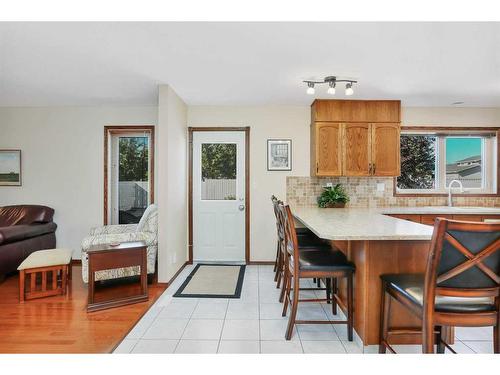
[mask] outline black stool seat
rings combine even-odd
[[[298,243],[300,249],[318,248],[325,249],[329,249],[331,246],[326,242],[316,236],[313,232],[306,228],[297,228],[296,231]]]
[[[423,295],[425,274],[388,274],[381,276],[381,279],[386,282],[388,287],[398,292],[403,296],[415,304],[423,307]],[[454,313],[465,313],[489,311],[495,311],[495,306],[494,301],[487,297],[472,297],[468,298],[460,297],[437,296],[435,303],[435,311]]]
[[[301,251],[299,254],[299,262],[300,270],[307,271],[331,272],[342,271],[354,271],[355,267],[353,263],[347,260],[346,256],[340,250],[326,250],[322,249],[320,250]]]

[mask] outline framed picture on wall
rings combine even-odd
[[[21,186],[21,150],[4,150],[0,149],[0,186]]]
[[[267,139],[267,171],[292,171],[292,143],[291,139]]]

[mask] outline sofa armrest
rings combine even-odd
[[[51,233],[55,231],[57,227],[55,223],[48,223],[44,224],[18,225],[3,227],[0,228],[0,244],[4,244],[19,241],[30,238],[36,237],[47,233]]]
[[[137,224],[125,224],[123,225],[109,225],[98,227],[91,228],[90,235],[118,234],[122,233],[135,232],[137,228]]]
[[[109,244],[115,242],[124,243],[126,242],[143,241],[145,242],[147,246],[156,245],[156,235],[152,233],[146,232],[130,232],[128,233],[121,233],[105,234],[90,236],[86,237],[82,242],[82,251],[85,252],[93,245],[102,245]]]

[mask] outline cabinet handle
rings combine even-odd
[[[376,164],[373,164],[373,174],[375,174],[376,168]]]
[[[319,169],[318,162],[316,164],[316,173],[318,173]]]
[[[373,174],[372,173],[372,165],[373,164],[369,163],[369,175]]]

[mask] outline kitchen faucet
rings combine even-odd
[[[460,193],[463,193],[464,191],[461,181],[457,180],[453,180],[449,183],[448,190],[449,188],[448,201],[448,205],[449,207],[453,207],[452,196],[452,186],[454,183],[458,183],[460,188]]]

